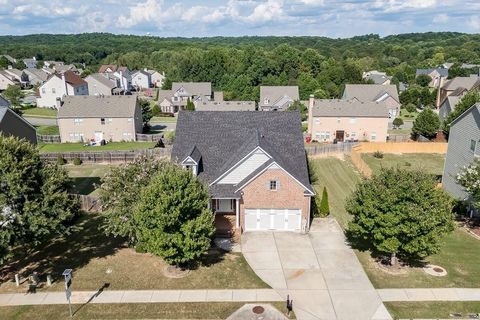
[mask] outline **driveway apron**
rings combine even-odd
[[[242,251],[247,261],[258,276],[273,288],[285,299],[289,296],[293,301],[294,310],[298,319],[347,319],[390,320],[391,317],[384,306],[381,299],[369,280],[352,249],[347,244],[342,230],[334,218],[314,219],[309,235],[290,232],[247,232],[242,235]]]

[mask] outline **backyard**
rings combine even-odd
[[[59,152],[65,152],[100,151],[118,151],[135,150],[153,148],[157,142],[110,142],[103,146],[86,146],[82,143],[66,143],[44,144],[39,144],[39,149],[40,153]]]
[[[59,135],[59,127],[57,126],[48,126],[44,125],[46,126],[35,126],[37,133],[41,135]]]
[[[30,108],[28,109],[22,109],[23,115],[25,117],[30,117],[49,118],[56,118],[57,114],[57,110],[56,109],[44,108]]]
[[[100,164],[83,164],[78,166],[74,165],[65,165],[64,167],[68,172],[73,181],[73,185],[71,191],[73,193],[85,195],[96,195],[96,185],[100,185],[100,180],[110,169],[114,165]]]

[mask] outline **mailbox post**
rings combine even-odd
[[[71,297],[72,291],[71,293],[72,274],[72,269],[65,269],[63,273],[62,274],[65,278],[65,289],[66,297],[68,302],[69,308],[70,317],[74,316],[73,315],[72,312],[71,301]]]

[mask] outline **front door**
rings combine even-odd
[[[338,142],[342,142],[344,141],[344,137],[345,133],[343,130],[339,130],[337,131],[336,132],[336,139]]]

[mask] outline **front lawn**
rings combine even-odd
[[[85,319],[225,319],[246,303],[242,302],[209,302],[207,303],[143,303],[121,304],[99,304],[73,305],[74,319],[80,320]],[[28,319],[65,319],[69,318],[68,305],[38,305],[36,306],[28,306],[0,307],[0,319],[9,319],[13,320]],[[286,307],[284,302],[267,302],[283,313],[286,313]],[[294,315],[289,318],[294,320]]]
[[[445,319],[452,318],[451,314],[461,314],[461,316],[455,316],[455,319],[476,319],[469,316],[471,314],[475,314],[480,313],[480,302],[451,302],[443,301],[441,302],[386,302],[385,305],[392,316],[396,319]]]
[[[25,117],[31,117],[50,118],[56,118],[57,116],[57,111],[56,109],[44,108],[30,108],[28,109],[22,109],[23,115]]]
[[[20,272],[24,278],[31,272],[35,271],[39,274],[41,281],[45,281],[46,274],[51,273],[56,281],[51,287],[41,287],[38,291],[61,291],[65,289],[61,274],[65,268],[72,268],[74,279],[72,285],[73,290],[86,291],[100,289],[103,285],[108,284],[108,290],[173,289],[202,289],[269,288],[266,284],[256,276],[240,253],[228,253],[215,248],[202,258],[198,266],[192,270],[185,278],[172,278],[165,275],[164,271],[167,265],[161,258],[145,253],[137,253],[134,249],[128,248],[123,240],[104,235],[101,227],[102,217],[94,214],[82,215],[76,223],[75,228],[71,235],[55,238],[43,245],[38,251],[27,253],[21,247],[14,251],[14,256],[11,261],[0,267],[0,292],[26,292],[26,282],[17,288],[13,280],[15,273]]]
[[[480,287],[480,254],[480,241],[465,232],[461,229],[457,229],[445,239],[445,243],[438,254],[428,257],[425,261],[426,263],[439,265],[447,270],[447,276],[441,277],[431,276],[427,274],[420,268],[412,268],[408,269],[406,274],[392,275],[379,269],[378,265],[371,259],[369,252],[359,252],[358,257],[373,284],[376,288],[438,288],[442,287],[447,288],[462,287],[473,288]]]
[[[381,168],[395,168],[397,167],[401,169],[412,170],[420,170],[439,177],[443,174],[443,170],[445,158],[445,155],[439,154],[422,154],[418,153],[406,154],[389,154],[385,153],[383,159],[375,158],[372,153],[362,154],[362,158],[375,173],[379,172]]]
[[[318,180],[314,184],[315,192],[321,196],[324,186],[327,186],[331,214],[335,217],[342,227],[345,228],[351,217],[345,210],[345,200],[351,193],[354,189],[356,184],[359,180],[360,176],[355,170],[351,162],[347,160],[342,160],[335,158],[314,159],[312,157],[309,162],[313,169]]]
[[[100,185],[100,180],[110,169],[113,165],[99,164],[83,164],[79,166],[73,165],[65,165],[64,167],[68,172],[73,181],[73,185],[71,191],[73,193],[87,195],[96,195],[96,190],[95,185]]]
[[[59,127],[57,126],[36,126],[36,130],[38,134],[43,135],[59,135]]]
[[[49,144],[43,144],[39,145],[40,153],[61,152],[72,152],[93,151],[91,152],[100,151],[118,151],[133,150],[153,148],[157,142],[110,142],[103,146],[86,146],[82,143],[71,143]]]

